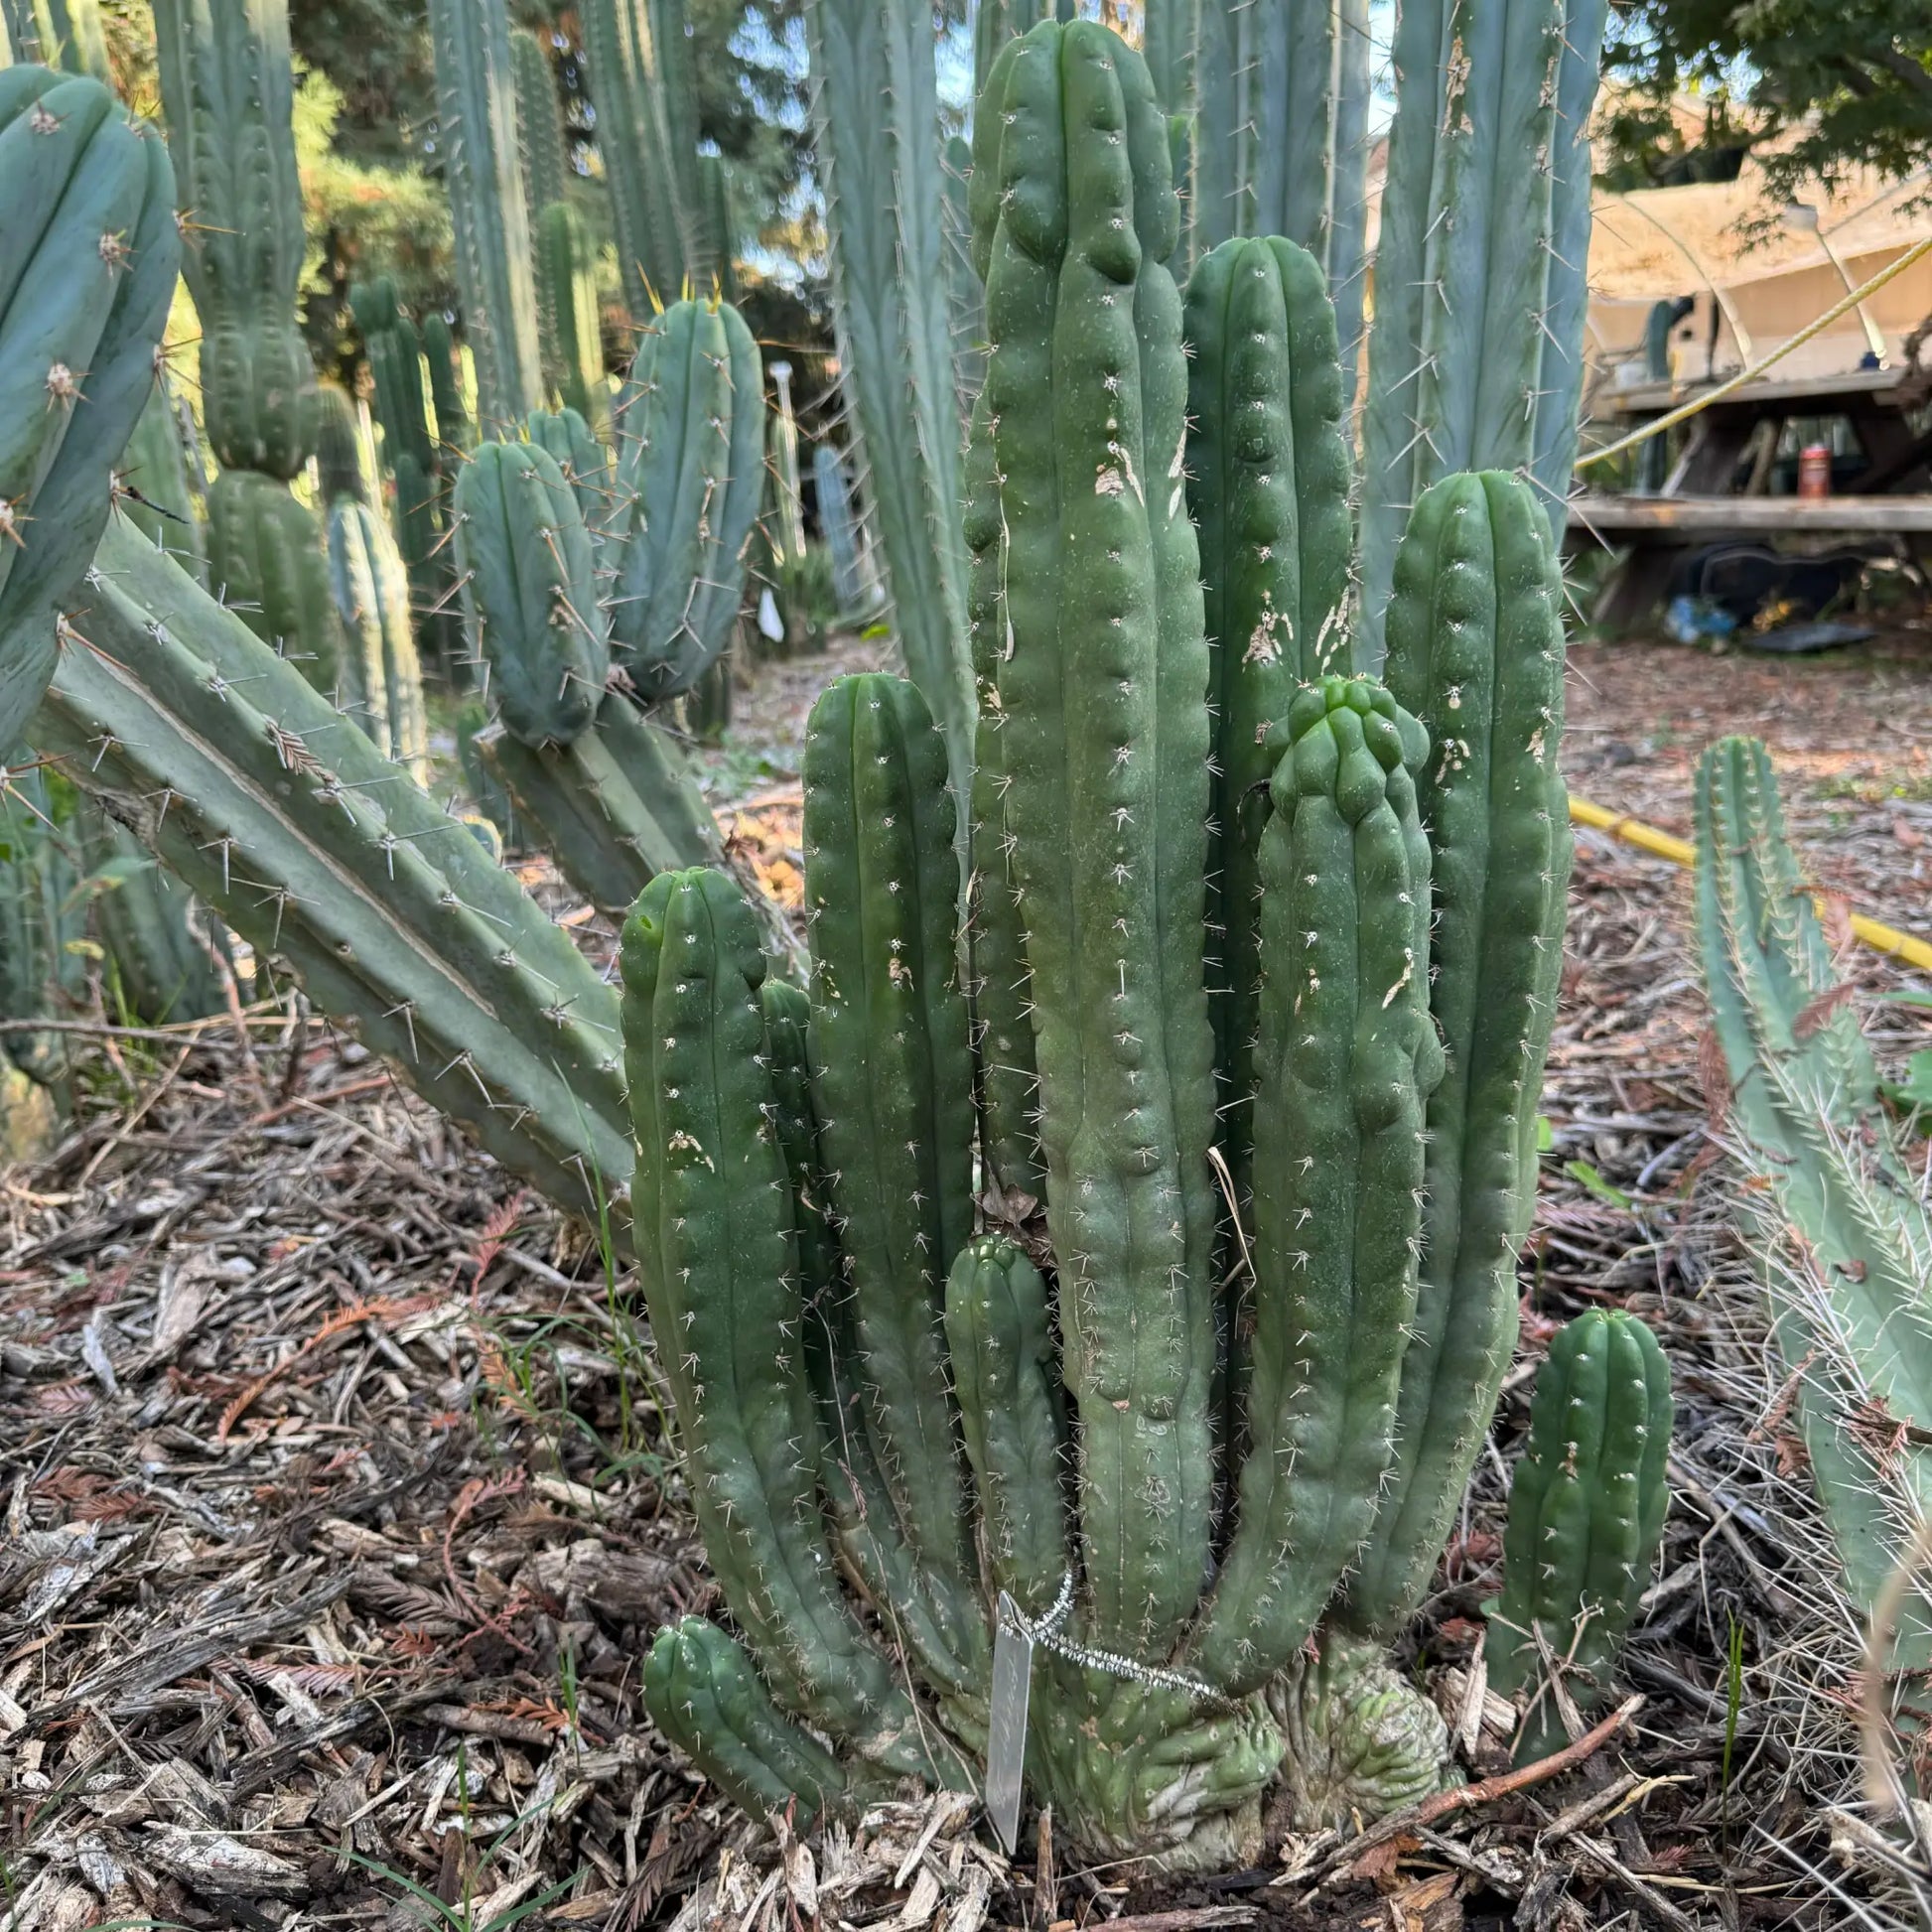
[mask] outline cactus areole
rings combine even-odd
[[[1428,1583],[1507,1359],[1566,876],[1556,574],[1529,485],[1506,476],[1449,479],[1424,497],[1395,569],[1390,685],[1356,676],[1336,326],[1312,257],[1290,241],[1241,241],[1207,259],[1183,316],[1168,125],[1140,55],[1099,24],[1045,22],[1000,52],[976,112],[971,243],[986,292],[988,361],[962,477],[978,739],[972,786],[949,785],[942,723],[913,684],[876,673],[834,683],[813,710],[803,763],[809,989],[768,979],[752,908],[717,870],[657,876],[624,925],[622,971],[637,1252],[703,1531],[733,1628],[689,1619],[660,1633],[643,1684],[661,1730],[753,1810],[850,1807],[905,1777],[978,1788],[992,1756],[1083,1855],[1214,1867],[1256,1855],[1265,1796],[1280,1784],[1301,1827],[1383,1814],[1438,1787],[1449,1755],[1442,1719],[1386,1654]],[[961,814],[972,844],[964,934],[952,855]]]

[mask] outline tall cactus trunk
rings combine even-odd
[[[963,796],[971,772],[974,707],[966,629],[966,561],[958,526],[960,429],[945,269],[945,193],[939,147],[932,14],[920,0],[810,0],[806,17],[811,38],[817,147],[832,255],[834,317],[870,519],[879,536],[886,584],[907,672],[924,696],[947,742],[953,782]]]

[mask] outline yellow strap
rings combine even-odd
[[[1569,800],[1571,818],[1578,823],[1601,830],[1634,846],[1686,868],[1695,869],[1696,855],[1694,845],[1628,817],[1573,796]],[[1850,924],[1855,936],[1879,953],[1894,957],[1922,970],[1932,971],[1932,944],[1859,913],[1852,913]],[[1826,896],[1814,891],[1815,899]]]

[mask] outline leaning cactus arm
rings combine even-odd
[[[1216,1205],[1206,1165],[1213,1124],[1211,1041],[1201,964],[1207,774],[1206,662],[1195,539],[1181,500],[1185,384],[1178,296],[1165,262],[1178,238],[1166,127],[1140,57],[1100,26],[1043,24],[1006,49],[978,112],[972,193],[976,259],[987,285],[990,352],[986,394],[1006,532],[1005,654],[998,676],[1007,815],[1033,980],[1049,1227],[1059,1262],[1064,1373],[1079,1413],[1082,1561],[1096,1643],[1145,1657],[1168,1649],[1198,1596],[1208,1538]]]
[[[971,769],[972,687],[966,636],[966,563],[958,527],[960,420],[954,379],[943,181],[930,11],[921,0],[812,0],[805,10],[815,98],[816,156],[824,192],[836,334],[850,394],[857,451],[904,663],[947,739],[955,784],[963,791]]]
[[[1343,614],[1352,544],[1348,460],[1333,311],[1314,258],[1297,244],[1277,238],[1225,242],[1196,266],[1185,291],[1189,377],[1188,499],[1199,531],[1212,682],[1213,743],[1206,961],[1219,1075],[1221,1136],[1238,1203],[1247,1203],[1261,960],[1259,846],[1275,753],[1268,742],[1300,684],[1348,667],[1350,637]]]
[[[519,168],[514,84],[506,9],[470,0],[429,0],[429,33],[434,55],[445,173],[452,209],[457,279],[466,333],[477,364],[477,410],[486,426],[500,433],[521,419],[539,400],[541,386],[532,258],[532,230]]]
[[[1061,1478],[1066,1430],[1053,1352],[1046,1288],[1038,1270],[1023,1250],[1002,1236],[979,1236],[960,1251],[948,1278],[945,1322],[966,1450],[974,1474],[983,1558],[990,1586],[1010,1593],[1023,1611],[1037,1618],[1053,1603],[1071,1565]]]
[[[621,921],[645,885],[660,872],[723,862],[722,841],[680,747],[621,693],[608,694],[592,727],[566,745],[526,746],[499,726],[478,736],[478,754],[513,801],[519,820],[538,836],[570,883],[604,913]]]
[[[548,452],[533,444],[486,443],[462,470],[453,498],[459,568],[474,601],[479,638],[491,672],[491,693],[508,728],[528,745],[568,743],[589,728],[603,701],[610,660],[604,614],[599,605],[591,542],[573,489]]]
[[[1006,806],[1005,724],[997,683],[1004,642],[1005,537],[992,430],[983,403],[975,406],[973,437],[966,451],[964,524],[970,560],[968,615],[978,705],[970,801],[969,938],[981,1157],[986,1186],[1000,1196],[1000,1211],[1024,1217],[1045,1194],[1038,1129],[1038,1082],[1033,1030],[1031,985]]]
[[[1490,473],[1449,478],[1424,493],[1399,553],[1387,631],[1389,689],[1429,730],[1433,751],[1417,784],[1433,855],[1432,1008],[1446,1045],[1448,1072],[1429,1100],[1422,1271],[1412,1336],[1404,1361],[1394,1459],[1371,1540],[1349,1585],[1343,1620],[1362,1635],[1395,1637],[1425,1594],[1487,1429],[1515,1342],[1518,1299],[1516,1261],[1535,1203],[1534,1124],[1561,974],[1571,837],[1559,753],[1563,716],[1564,656],[1558,583],[1540,509],[1528,483]]]
[[[1581,1708],[1599,1701],[1654,1565],[1668,1504],[1666,1469],[1672,1419],[1669,1367],[1650,1329],[1635,1316],[1592,1309],[1561,1328],[1538,1375],[1528,1447],[1513,1478],[1504,1540],[1505,1591],[1490,1620],[1485,1652],[1490,1684],[1507,1697],[1543,1675],[1543,1648],[1580,1673],[1569,1685]],[[1518,1748],[1525,1760],[1561,1745],[1564,1729],[1552,1704],[1540,1700]]]
[[[919,1739],[917,1714],[840,1591],[818,1501],[816,1420],[803,1365],[798,1258],[782,1149],[767,1112],[772,1103],[759,986],[765,972],[757,922],[737,887],[724,873],[703,869],[662,875],[645,890],[624,928],[621,955],[626,1062],[639,1158],[633,1198],[640,1272],[664,1367],[672,1387],[695,1512],[724,1595],[781,1703],[895,1770],[929,1776],[936,1766]]]
[[[761,363],[757,344],[737,311],[723,302],[681,301],[646,324],[617,410],[618,503],[611,531],[618,567],[609,598],[609,622],[616,654],[648,700],[687,692],[725,651],[744,597],[747,548],[763,495],[764,413]]]
[[[801,1828],[837,1805],[851,1792],[852,1779],[838,1758],[777,1707],[741,1645],[714,1625],[696,1616],[660,1628],[647,1656],[642,1679],[645,1707],[661,1734],[680,1749],[734,1802],[755,1818],[794,1811],[794,1822]]]
[[[1747,1219],[1768,1292],[1774,1339],[1795,1381],[1795,1411],[1850,1593],[1868,1612],[1932,1512],[1932,1458],[1916,1440],[1932,1423],[1932,1351],[1924,1311],[1924,1283],[1932,1277],[1932,1222],[1878,1098],[1876,1068],[1853,1008],[1837,998],[1831,954],[1785,832],[1769,756],[1756,741],[1728,738],[1706,752],[1698,772],[1698,932],[1705,980],[1731,1086],[1725,1131],[1751,1175],[1734,1197]],[[1923,1669],[1932,1658],[1932,1616],[1920,1600],[1901,1621],[1893,1655],[1900,1669]],[[1880,1416],[1908,1426],[1907,1441],[1871,1424]]]
[[[1424,749],[1420,729],[1378,685],[1329,677],[1296,697],[1262,850],[1265,978],[1255,1131],[1255,1325],[1248,1409],[1249,1450],[1239,1476],[1236,1526],[1194,1653],[1208,1679],[1233,1694],[1256,1688],[1294,1657],[1368,1536],[1391,1457],[1405,1335],[1415,1308],[1426,1100],[1444,1066],[1428,1008],[1429,867],[1410,771]]]
[[[957,1431],[949,1400],[942,1319],[946,1266],[972,1235],[972,1080],[967,1012],[957,981],[955,934],[957,880],[944,745],[915,687],[882,673],[839,679],[819,697],[808,725],[803,768],[806,897],[812,945],[812,1052],[835,1208],[851,1270],[856,1328],[903,1536],[938,1580],[954,1590],[969,1591],[972,1575]]]
[[[130,120],[100,83],[31,66],[0,70],[0,180],[7,184],[0,219],[0,748],[17,743],[54,668],[54,609],[83,573],[108,515],[112,472],[146,404],[180,258],[172,169],[160,138]]]
[[[35,729],[42,743],[261,954],[285,958],[323,1011],[350,1026],[429,1101],[466,1124],[493,1157],[562,1203],[594,1214],[599,1197],[621,1189],[632,1166],[619,1076],[617,1003],[585,959],[462,826],[416,788],[284,662],[132,529],[114,526],[102,542],[95,571],[69,610],[74,630]]]
[[[838,1233],[834,1223],[809,1061],[810,999],[802,988],[769,976],[760,986],[772,1095],[772,1120],[784,1154],[798,1254],[805,1364],[821,1427],[819,1471],[842,1563],[856,1587],[906,1646],[924,1680],[939,1693],[956,1735],[984,1729],[987,1656],[979,1605],[969,1597],[932,1590],[912,1549],[898,1531],[891,1487],[879,1463]]]
[[[306,238],[292,122],[293,75],[286,0],[156,0],[154,11],[160,83],[182,210],[194,227],[183,267],[202,324],[201,390],[208,438],[224,468],[256,470],[286,482],[296,476],[314,445],[315,376],[295,308]]]

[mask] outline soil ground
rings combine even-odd
[[[588,1235],[506,1178],[315,1015],[136,1038],[103,1031],[76,1124],[50,1159],[0,1173],[0,1929],[69,1932],[112,1922],[212,1927],[564,1926],[787,1932],[817,1924],[975,1932],[982,1923],[1170,1932],[1262,1919],[1441,1932],[1459,1924],[1821,1925],[1886,1910],[1873,1869],[1834,1857],[1832,1807],[1854,1793],[1854,1645],[1779,1409],[1749,1279],[1729,1241],[1699,1063],[1704,1013],[1685,933],[1686,876],[1601,834],[1579,832],[1568,975],[1545,1104],[1551,1143],[1524,1278],[1523,1356],[1410,1661],[1465,1727],[1470,1771],[1490,1776],[1507,1761],[1463,1671],[1495,1571],[1503,1471],[1525,1424],[1529,1375],[1554,1323],[1588,1304],[1629,1306],[1657,1325],[1674,1360],[1680,1409],[1667,1545],[1624,1674],[1641,1704],[1570,1773],[1362,1842],[1276,1839],[1257,1871],[1183,1885],[1073,1864],[1031,1836],[1012,1865],[952,1800],[885,1808],[861,1828],[796,1843],[733,1812],[653,1735],[638,1706],[638,1667],[653,1627],[714,1597],[680,1495],[632,1285]],[[1578,795],[1687,836],[1694,758],[1724,731],[1756,731],[1775,748],[1813,876],[1848,907],[1932,933],[1932,632],[1905,629],[1854,651],[1802,662],[1642,643],[1577,646],[1565,759]],[[873,656],[851,645],[756,676],[710,774],[742,852],[791,903],[800,890],[795,757],[804,711],[827,675]],[[1925,1015],[1874,1007],[1872,1035],[1894,1064],[1932,1040]],[[1871,992],[1925,981],[1848,942],[1844,964]],[[576,928],[595,953],[613,937],[593,919]]]

